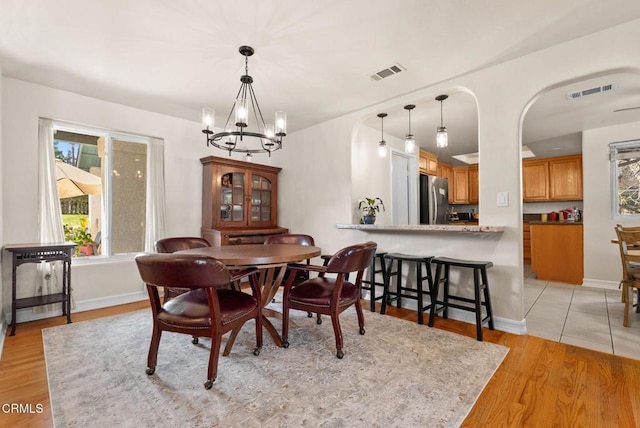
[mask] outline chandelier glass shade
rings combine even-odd
[[[437,128],[436,137],[436,146],[439,148],[444,148],[448,146],[448,137],[447,128],[443,124],[443,117],[442,102],[449,97],[446,95],[438,95],[435,99],[440,102],[441,112],[441,122],[440,127]]]
[[[410,104],[403,107],[408,111],[409,115],[409,131],[405,137],[405,153],[415,153],[415,136],[411,132],[411,110],[415,108],[415,105]]]
[[[381,118],[381,139],[378,144],[378,155],[381,157],[386,157],[387,155],[387,144],[385,140],[384,139],[384,119],[387,115],[387,113],[381,113],[376,116],[380,118]]]
[[[248,46],[241,46],[238,52],[245,57],[245,74],[240,77],[241,85],[231,110],[224,126],[224,131],[214,133],[215,118],[215,111],[210,108],[203,108],[202,115],[202,121],[205,128],[201,131],[207,136],[207,146],[211,146],[228,151],[230,156],[232,152],[244,153],[248,156],[254,153],[270,153],[282,148],[282,141],[287,132],[287,114],[283,111],[276,111],[274,123],[266,123],[264,119],[252,86],[253,79],[248,73],[248,57],[254,55],[254,49]],[[253,131],[249,130],[251,112],[257,129]],[[253,139],[253,147],[238,144],[249,139]]]

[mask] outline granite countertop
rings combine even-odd
[[[374,232],[378,231],[383,232],[405,232],[453,232],[458,233],[462,232],[471,233],[500,233],[505,230],[505,226],[484,226],[467,224],[463,225],[440,224],[438,225],[409,225],[359,224],[336,224],[336,228],[341,229],[350,229]]]

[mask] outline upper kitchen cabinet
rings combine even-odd
[[[465,204],[469,203],[470,198],[469,185],[469,167],[453,167],[453,185],[449,184],[449,190],[450,194],[453,193],[452,204]]]
[[[524,160],[522,163],[523,187],[523,201],[545,201],[549,200],[549,164],[548,160]]]
[[[287,229],[277,228],[277,179],[280,168],[244,162],[231,159],[210,156],[200,160],[203,166],[202,231],[202,236],[214,245],[262,243],[267,235],[282,233]]]
[[[549,178],[550,176],[549,191],[551,200],[583,200],[582,170],[582,155],[563,156],[549,159]]]
[[[419,163],[419,169],[421,174],[434,175],[438,175],[438,156],[420,149]]]
[[[437,176],[443,178],[447,179],[448,185],[448,196],[449,204],[452,204],[454,200],[454,195],[453,188],[454,184],[453,167],[449,165],[442,162],[438,162],[438,171]]]
[[[582,200],[583,196],[582,187],[582,155],[570,155],[561,157],[531,160],[528,159],[523,161],[523,201],[528,202],[543,201]]]
[[[469,166],[469,203],[473,204],[477,204],[479,201],[479,172],[478,165]]]

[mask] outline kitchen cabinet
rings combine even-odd
[[[584,275],[583,256],[583,227],[581,223],[570,223],[556,224],[549,222],[531,223],[530,227],[531,257],[532,272],[536,273],[539,280],[559,282],[573,284],[582,284]]]
[[[479,200],[479,174],[478,165],[473,165],[468,167],[469,169],[469,203],[473,204],[477,204]]]
[[[447,164],[438,161],[438,172],[437,174],[439,177],[447,179],[448,185],[448,198],[449,204],[453,204],[454,196],[453,188],[454,184],[453,167]]]
[[[465,166],[466,167],[453,167],[453,186],[450,186],[450,193],[453,188],[453,201],[450,203],[457,204],[464,204],[469,203],[469,168]]]
[[[524,263],[529,264],[531,263],[531,250],[530,227],[530,223],[524,221],[523,226],[523,259]]]
[[[582,155],[573,155],[549,159],[549,195],[551,200],[583,200],[582,175]]]
[[[523,201],[544,201],[549,200],[549,164],[548,160],[524,160],[522,163],[523,185]]]
[[[241,244],[262,243],[268,235],[286,233],[286,229],[277,227],[277,179],[280,168],[211,156],[200,159],[203,167],[202,225],[201,230],[202,237],[215,246]]]
[[[522,166],[523,176],[523,202],[549,201],[561,201],[582,200],[583,196],[582,179],[582,155],[571,155],[561,157],[531,160],[523,160]]]
[[[419,159],[419,170],[421,174],[434,175],[438,175],[438,164],[437,155],[427,152],[423,150],[420,150]]]

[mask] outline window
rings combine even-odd
[[[53,147],[56,164],[56,175],[65,239],[77,242],[76,256],[114,255],[141,252],[147,250],[148,188],[148,158],[151,139],[132,135],[120,134],[54,124]]]
[[[612,178],[612,205],[614,216],[615,217],[640,215],[640,140],[616,143],[610,144],[610,154]]]

